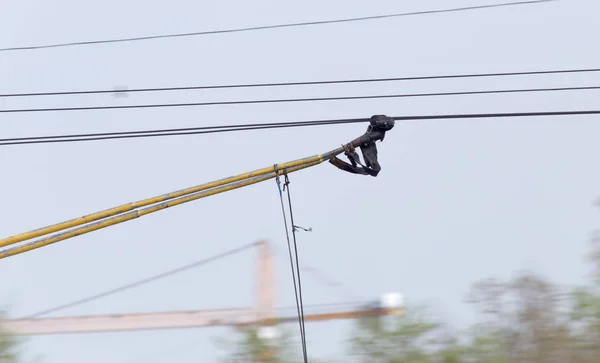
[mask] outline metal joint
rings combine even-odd
[[[382,170],[377,158],[377,152],[376,141],[383,141],[386,132],[394,128],[395,122],[393,118],[383,115],[375,115],[370,118],[370,123],[365,134],[349,143],[342,146],[344,153],[348,158],[350,163],[345,162],[335,156],[330,158],[330,163],[342,170],[355,174],[376,176]],[[360,148],[363,155],[364,163],[362,163],[359,155],[355,150],[356,146]]]

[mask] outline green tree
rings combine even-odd
[[[473,286],[468,301],[477,311],[480,320],[471,328],[472,336],[469,346],[469,360],[480,362],[503,362],[546,363],[572,361],[573,355],[573,338],[570,328],[567,296],[548,280],[532,272],[525,271],[518,273],[511,281],[502,281],[495,279],[482,280]]]
[[[14,363],[18,362],[17,354],[14,348],[16,343],[10,337],[3,333],[0,337],[0,363]]]
[[[572,296],[573,298],[572,313],[572,330],[575,336],[578,360],[583,363],[588,363],[597,362],[600,355],[600,293],[589,287],[580,287],[575,289]]]
[[[432,319],[425,308],[408,308],[405,316],[361,319],[357,322],[350,340],[350,352],[358,357],[359,361],[373,363],[514,363],[530,363],[577,362],[574,336],[571,332],[567,297],[556,286],[542,277],[531,272],[520,272],[512,280],[484,279],[474,284],[466,301],[477,311],[477,322],[463,333],[450,330],[448,326]]]
[[[372,363],[393,363],[397,362],[416,363],[451,363],[455,362],[476,363],[593,363],[598,362],[600,355],[600,230],[592,240],[592,248],[589,258],[593,266],[593,278],[591,283],[577,288],[570,294],[566,293],[544,277],[529,271],[522,271],[508,281],[490,278],[481,280],[472,285],[467,301],[477,314],[477,322],[462,334],[453,333],[443,328],[443,324],[431,320],[420,311],[416,312],[409,309],[407,315],[397,318],[389,325],[385,325],[383,318],[370,318],[359,321],[350,340],[351,353],[358,355],[360,361]]]
[[[1,331],[0,332],[0,363],[15,363],[19,362],[17,351],[18,344],[17,340],[13,337]],[[0,322],[3,318],[5,314],[0,314]]]
[[[434,350],[440,343],[436,335],[440,333],[441,325],[429,317],[428,309],[424,307],[407,308],[406,313],[398,316],[376,317],[370,317],[358,319],[349,341],[350,349],[350,354],[357,357],[359,361],[373,363],[427,363],[434,362],[435,357]]]
[[[242,362],[255,363],[293,363],[302,361],[301,356],[298,352],[298,344],[294,344],[291,333],[285,329],[281,331],[281,335],[268,339],[261,338],[258,328],[254,327],[241,328],[233,334],[233,338],[227,339],[217,339],[217,343],[225,350],[227,355],[222,361],[226,363],[237,363]]]
[[[580,362],[586,363],[596,362],[600,356],[600,233],[597,230],[591,241],[592,247],[589,257],[593,269],[592,280],[589,284],[575,288],[572,294],[571,316],[572,320],[572,330],[576,337],[577,357]]]

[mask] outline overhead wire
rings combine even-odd
[[[252,88],[269,87],[277,87],[340,84],[367,83],[405,81],[450,79],[473,78],[500,77],[536,75],[563,74],[588,73],[600,72],[600,68],[582,68],[578,69],[566,69],[535,71],[522,71],[506,72],[484,73],[470,73],[438,75],[409,76],[401,77],[350,79],[311,81],[280,82],[260,83],[232,84],[186,86],[158,87],[107,90],[108,89],[36,92],[14,93],[8,93],[0,94],[0,98],[21,97],[52,96],[79,95],[106,94],[125,94],[151,92],[161,92],[216,89]]]
[[[283,199],[283,193],[279,174],[279,170],[276,170],[276,177],[275,179],[279,194],[282,213],[288,249],[293,282],[294,291],[300,332],[302,342],[304,363],[307,363],[304,324],[303,305],[301,297],[299,297],[299,291],[298,286],[300,282],[300,278],[298,274],[298,285],[296,281],[297,277],[297,268],[294,264],[294,262],[289,232],[288,221]],[[293,222],[291,222],[292,226]]]
[[[226,125],[150,130],[136,130],[119,132],[57,135],[0,139],[0,146],[55,143],[82,142],[115,139],[124,139],[146,137],[161,137],[219,133],[226,132],[259,130],[296,127],[335,125],[369,122],[370,118],[350,118],[346,119],[323,120],[288,122],[280,122]],[[566,111],[549,111],[502,113],[447,114],[415,115],[398,116],[392,117],[397,121],[416,121],[435,120],[468,119],[508,118],[531,117],[568,116],[599,115],[600,110],[570,110]]]
[[[369,118],[359,118],[355,119],[328,120],[312,121],[281,122],[263,123],[239,124],[231,125],[211,126],[180,128],[116,132],[77,134],[12,138],[8,138],[0,139],[0,145],[14,145],[45,142],[87,141],[128,138],[185,135],[194,134],[211,133],[278,128],[325,125],[343,123],[342,124],[367,122]]]
[[[114,288],[63,304],[33,313],[21,318],[22,319],[29,319],[38,317],[90,302],[112,295],[132,289],[181,273],[207,264],[236,254],[256,246],[258,244],[255,242],[238,247],[210,257],[201,259],[179,267],[163,272]]]
[[[269,179],[276,178],[280,175],[278,170],[284,170],[289,173],[320,164],[344,152],[346,145],[324,153],[284,163],[242,174],[142,200],[125,204],[109,209],[9,237],[0,240],[0,248],[18,244],[17,246],[0,250],[0,259],[10,257],[47,246],[74,237],[131,220],[175,206],[217,194],[262,182]],[[471,114],[433,115],[423,115],[386,117],[396,121],[415,120],[468,119],[475,118],[523,117],[581,115],[600,114],[600,110],[584,110],[582,111],[565,111]],[[21,242],[43,236],[50,235],[39,239],[19,244]],[[352,145],[357,142],[361,143],[360,138],[351,141]]]
[[[295,98],[267,99],[224,101],[195,102],[187,103],[172,103],[129,105],[95,106],[69,107],[32,108],[20,109],[0,109],[0,113],[22,113],[45,112],[86,111],[99,110],[134,109],[148,109],[161,108],[184,107],[216,106],[229,105],[267,104],[274,103],[320,102],[329,101],[341,101],[358,100],[381,99],[428,97],[460,96],[469,95],[503,94],[518,93],[547,92],[577,91],[588,90],[600,90],[600,86],[579,86],[575,87],[531,88],[523,89],[510,89],[490,90],[468,91],[444,92],[416,93],[373,95],[324,97]]]
[[[296,270],[298,281],[298,291],[300,306],[300,316],[302,328],[302,337],[301,335],[304,358],[305,363],[309,362],[308,361],[305,321],[303,297],[302,293],[301,272],[299,261],[295,223],[294,220],[290,189],[290,184],[289,177],[286,171],[284,169],[284,176],[285,180],[283,189],[287,191],[288,207],[290,215],[290,223],[292,227],[292,232],[296,265]]]
[[[78,218],[0,239],[0,247],[5,247],[17,244],[24,241],[51,234],[40,239],[24,243],[17,246],[0,250],[0,259],[9,257],[53,244],[67,239],[131,220],[175,206],[217,194],[258,183],[279,176],[278,168],[289,173],[320,164],[345,151],[344,146],[327,152],[309,157],[288,162],[227,178],[138,201],[125,204]],[[440,115],[386,117],[395,120],[411,120],[465,118],[480,118],[555,115],[581,115],[600,114],[598,110],[586,110],[584,111],[562,111],[527,113]],[[362,142],[360,138],[351,143]]]
[[[537,4],[550,2],[556,0],[532,0],[530,1],[508,2],[495,4],[463,7],[444,9],[420,11],[369,16],[329,20],[300,22],[270,25],[246,27],[228,29],[165,34],[113,39],[69,42],[29,46],[20,46],[0,48],[0,52],[32,50],[100,44],[129,42],[173,38],[210,35],[265,30],[272,29],[319,25],[354,22],[411,16],[441,13],[459,12],[522,5]]]

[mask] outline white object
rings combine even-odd
[[[391,293],[383,293],[380,299],[380,308],[385,309],[392,309],[401,307],[403,304],[403,296],[399,293],[393,293],[389,292]]]
[[[281,333],[280,332],[276,327],[272,326],[263,326],[265,327],[260,327],[257,332],[257,334],[258,338],[267,342],[271,342],[276,340],[280,338],[281,337]]]

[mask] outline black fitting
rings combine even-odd
[[[370,118],[370,123],[365,134],[344,146],[345,154],[351,162],[351,164],[345,162],[334,156],[329,160],[332,164],[341,169],[356,174],[377,176],[381,169],[377,159],[377,154],[376,141],[383,141],[386,132],[392,129],[396,123],[393,118],[383,115],[375,115]],[[357,147],[360,147],[366,165],[361,164],[359,156],[353,149]]]
[[[387,131],[391,130],[394,126],[396,121],[392,118],[384,115],[375,115],[371,117],[370,122],[370,127],[377,130],[382,131]],[[368,131],[366,132],[369,132],[369,128]]]

